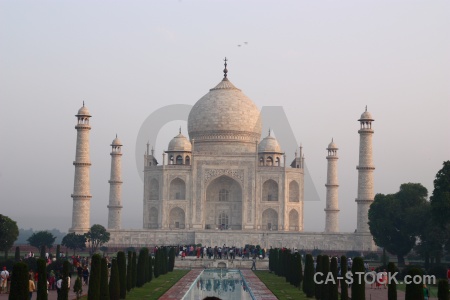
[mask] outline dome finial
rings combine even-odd
[[[84,99],[83,101],[83,108],[85,106]]]
[[[268,132],[268,136],[271,136],[271,129],[269,128]]]
[[[228,61],[226,57],[225,57],[224,61],[224,65],[225,67],[223,71],[224,73],[224,80],[228,79],[227,78],[227,71],[228,73],[227,66],[227,61]]]
[[[179,134],[181,134],[181,125],[179,128]]]
[[[116,139],[117,137],[117,132],[116,134]]]
[[[367,112],[367,104],[365,107],[365,112]]]

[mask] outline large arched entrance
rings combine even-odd
[[[242,190],[240,184],[235,180],[227,176],[220,176],[209,183],[206,193],[205,229],[233,229],[238,230],[242,229]]]
[[[180,208],[178,207],[174,207],[176,208],[171,209],[169,216],[169,227],[172,229],[184,229],[185,227],[185,215],[184,211]]]
[[[278,230],[278,214],[274,209],[270,208],[269,208],[265,210],[262,215],[262,226],[263,230]]]

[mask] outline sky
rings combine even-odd
[[[20,228],[68,230],[71,226],[76,132],[76,114],[84,100],[91,113],[91,224],[107,225],[111,143],[117,133],[123,144],[123,191],[122,228],[142,228],[143,186],[135,155],[139,130],[149,116],[158,109],[171,104],[194,104],[222,79],[223,59],[228,58],[228,78],[260,107],[281,106],[284,110],[298,145],[302,143],[311,180],[318,196],[305,200],[305,231],[323,231],[325,224],[326,147],[333,137],[339,148],[339,185],[340,226],[341,232],[353,232],[356,227],[356,208],[359,118],[367,105],[375,120],[373,142],[375,193],[395,193],[403,182],[422,183],[431,195],[434,177],[444,161],[450,159],[449,119],[450,73],[450,1],[347,0],[339,1],[127,1],[4,1],[0,5],[0,213],[14,219]],[[180,126],[187,136],[186,121],[169,122],[159,133],[155,147],[158,158]],[[296,149],[284,149],[281,144],[289,159]]]

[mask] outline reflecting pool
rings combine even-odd
[[[214,296],[224,300],[236,300],[240,299],[245,300],[251,300],[253,298],[245,280],[239,270],[219,269],[207,269],[202,272],[193,283],[189,290],[183,298],[183,300],[200,300],[210,296]]]

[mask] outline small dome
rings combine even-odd
[[[337,150],[338,148],[336,144],[335,142],[334,144],[333,138],[330,144],[329,144],[327,149],[332,149]]]
[[[112,142],[111,146],[123,146],[121,142],[118,138],[117,135],[116,137]]]
[[[169,143],[168,147],[168,151],[192,151],[192,146],[189,140],[183,135],[180,133],[172,139]]]
[[[258,153],[264,153],[262,152],[271,153],[282,153],[281,148],[278,142],[275,137],[271,136],[269,132],[269,135],[266,137],[259,143],[258,148]]]
[[[367,106],[365,112],[362,113],[360,119],[357,121],[374,121],[374,120],[370,112],[367,111]]]
[[[83,105],[78,111],[77,116],[89,116],[89,117],[91,116],[87,107],[84,106],[84,102]]]

